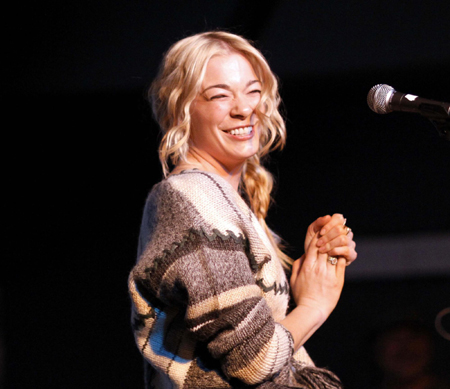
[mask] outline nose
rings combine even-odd
[[[252,114],[253,110],[253,108],[245,97],[246,96],[237,96],[233,99],[234,103],[232,107],[230,112],[230,116],[236,119],[243,120],[245,119]]]

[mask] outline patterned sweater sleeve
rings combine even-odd
[[[230,202],[220,187],[209,187],[210,182],[206,179],[199,187],[209,195],[194,194],[195,202],[185,196],[183,191],[170,185],[162,185],[154,191],[147,205],[147,217],[143,228],[149,231],[149,238],[141,242],[144,249],[139,261],[130,276],[130,291],[133,302],[136,340],[144,355],[154,368],[162,371],[181,387],[187,387],[186,382],[207,373],[200,356],[202,347],[216,360],[226,381],[235,379],[251,385],[270,380],[293,363],[293,341],[290,333],[280,324],[276,323],[260,288],[255,281],[255,261],[245,229],[245,215]],[[218,199],[211,199],[211,190],[218,192]],[[186,363],[176,365],[181,360]]]

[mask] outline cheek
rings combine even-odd
[[[191,113],[191,133],[195,133],[202,129],[207,121],[207,118],[200,112],[195,112]]]
[[[214,129],[221,125],[224,120],[225,116],[225,110],[219,107],[215,107],[206,111],[198,111],[191,114],[191,123],[193,132],[202,132],[208,130]]]
[[[192,141],[193,141],[197,148],[210,152],[216,146],[214,146],[217,142],[217,134],[215,122],[213,115],[208,114],[201,112],[202,113],[197,112],[191,116],[191,130],[190,137]]]
[[[255,135],[252,140],[254,145],[259,148],[260,143],[261,139],[261,135],[260,126],[258,126],[258,128],[256,130]]]

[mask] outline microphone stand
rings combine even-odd
[[[429,102],[425,102],[419,105],[419,110],[420,114],[425,117],[428,118],[437,130],[440,136],[445,138],[446,140],[450,141],[450,111],[448,103],[441,103],[440,105],[432,104],[427,103]]]
[[[450,141],[450,116],[449,119],[441,119],[443,118],[435,119],[429,119],[434,126],[437,130],[440,136],[444,138],[448,141]]]

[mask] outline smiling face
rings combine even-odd
[[[257,117],[255,111],[261,97],[261,83],[248,60],[243,55],[236,53],[212,57],[208,63],[200,92],[191,105],[191,124],[190,147],[203,159],[214,166],[218,164],[229,172],[242,168],[246,160],[258,152],[259,146],[259,133]]]

